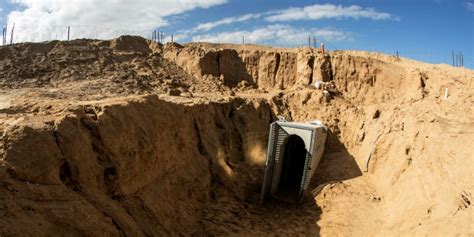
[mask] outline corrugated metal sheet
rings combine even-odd
[[[321,122],[317,121],[309,123],[303,123],[278,121],[271,124],[270,129],[264,178],[262,187],[260,203],[262,204],[268,197],[290,201],[301,201],[309,184],[310,179],[317,167],[322,156],[327,134],[327,128]],[[301,175],[301,183],[295,185],[299,186],[296,200],[289,200],[283,197],[282,193],[277,191],[280,187],[280,180],[283,170],[288,167],[283,167],[283,152],[290,136],[298,136],[305,144],[304,148],[306,154],[304,164],[301,174],[292,174],[295,175]],[[289,154],[286,159],[298,159]]]

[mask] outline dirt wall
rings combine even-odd
[[[331,80],[332,73],[331,62],[328,55],[323,55],[319,50],[304,48],[296,50],[282,50],[274,49],[270,50],[254,49],[228,48],[206,48],[199,44],[190,44],[185,47],[178,47],[175,45],[167,45],[164,49],[165,58],[177,63],[182,68],[197,78],[210,77],[208,76],[219,78],[227,86],[234,87],[244,81],[257,88],[268,90],[275,89],[285,89],[290,88],[296,85],[307,85],[317,80],[326,81]]]
[[[212,202],[213,189],[221,188],[230,190],[239,197],[244,198],[247,193],[259,187],[260,178],[259,165],[263,162],[268,127],[273,118],[269,105],[260,101],[246,101],[238,99],[224,103],[212,103],[187,106],[159,100],[155,95],[131,100],[124,103],[102,103],[73,109],[70,114],[60,119],[33,126],[24,123],[10,129],[4,139],[5,152],[1,178],[3,217],[0,223],[3,235],[18,234],[25,224],[31,227],[24,232],[32,235],[67,234],[73,233],[91,235],[107,233],[111,235],[164,235],[180,233],[185,234],[199,233],[202,228],[198,222],[200,215],[199,211]]]

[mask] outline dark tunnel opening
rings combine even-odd
[[[282,169],[277,194],[281,198],[294,201],[298,201],[299,197],[300,189],[306,157],[307,152],[305,148],[305,143],[299,136],[295,135],[291,135],[287,137],[283,145]]]

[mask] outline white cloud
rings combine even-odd
[[[272,44],[286,46],[290,46],[307,44],[309,34],[310,35],[314,35],[317,39],[327,41],[336,41],[349,40],[351,37],[349,33],[330,28],[315,29],[315,28],[310,29],[298,28],[288,25],[275,24],[259,28],[249,31],[245,30],[239,31],[229,31],[217,33],[198,35],[193,36],[191,41],[200,42],[229,43],[241,43],[244,35],[246,44],[247,43]]]
[[[465,3],[466,8],[470,11],[473,11],[474,13],[474,3],[468,2]]]
[[[340,5],[326,4],[315,4],[310,6],[306,6],[302,8],[291,8],[280,10],[275,11],[273,15],[266,17],[266,20],[271,22],[280,21],[308,20],[315,20],[337,18],[335,19],[346,18],[351,18],[355,19],[366,18],[374,20],[380,20],[397,19],[397,18],[388,13],[383,12],[379,12],[372,8],[363,8],[357,5],[354,5],[346,7]]]
[[[322,5],[317,4],[313,5],[300,8],[291,8],[269,11],[261,13],[249,14],[233,17],[227,17],[217,21],[202,23],[190,30],[186,31],[186,33],[190,34],[202,31],[208,31],[222,25],[228,25],[245,21],[258,19],[262,17],[267,16],[265,19],[272,22],[277,21],[308,20],[318,20],[326,18],[368,18],[374,20],[384,20],[391,19],[398,20],[398,18],[388,13],[382,12],[378,12],[374,9],[370,8],[365,8],[355,5],[344,7],[340,5],[326,4]]]
[[[389,13],[379,12],[371,8],[365,8],[355,5],[345,7],[340,5],[326,4],[322,5],[316,4],[314,5],[306,6],[302,8],[292,8],[275,10],[253,14],[248,14],[232,17],[227,17],[217,21],[202,23],[191,29],[180,31],[186,34],[193,34],[202,31],[208,31],[222,25],[227,25],[250,20],[256,20],[266,16],[266,20],[271,22],[280,21],[307,20],[318,20],[326,18],[353,18],[357,19],[362,18],[368,18],[374,20],[384,20],[391,19],[398,20],[398,18],[393,16]]]
[[[129,34],[133,33],[141,35],[148,36],[155,27],[160,27],[168,25],[167,17],[174,16],[198,8],[208,8],[212,6],[225,3],[227,0],[148,0],[123,1],[119,0],[32,0],[11,0],[11,2],[21,6],[23,10],[10,12],[8,16],[8,23],[11,27],[15,22],[15,42],[24,41],[38,41],[54,39],[65,39],[67,34],[67,26],[71,26],[71,36],[74,38],[110,38],[118,36],[122,34]]]
[[[194,31],[208,31],[218,26],[236,23],[237,22],[241,22],[254,19],[260,18],[262,14],[246,14],[241,16],[235,17],[228,17],[218,21],[203,23],[199,24],[198,26],[194,28]]]
[[[178,42],[184,40],[189,37],[187,34],[177,34],[173,35],[173,38],[174,42]],[[170,40],[169,36],[166,40],[165,38],[165,42],[170,41]]]

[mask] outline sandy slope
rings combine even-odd
[[[428,64],[381,54],[351,51],[336,51],[326,55],[315,49],[302,48],[296,49],[272,48],[255,45],[229,45],[201,43],[160,45],[137,37],[123,37],[110,41],[82,40],[0,47],[0,191],[0,235],[56,235],[67,234],[90,235],[229,235],[370,235],[474,235],[472,200],[474,188],[472,181],[474,136],[473,90],[474,71],[467,69]],[[306,201],[300,205],[272,202],[260,207],[258,203],[269,125],[279,114],[295,121],[322,119],[331,130],[321,165],[312,180]],[[337,91],[330,102],[325,102],[322,92],[309,85],[318,80],[334,83]]]

